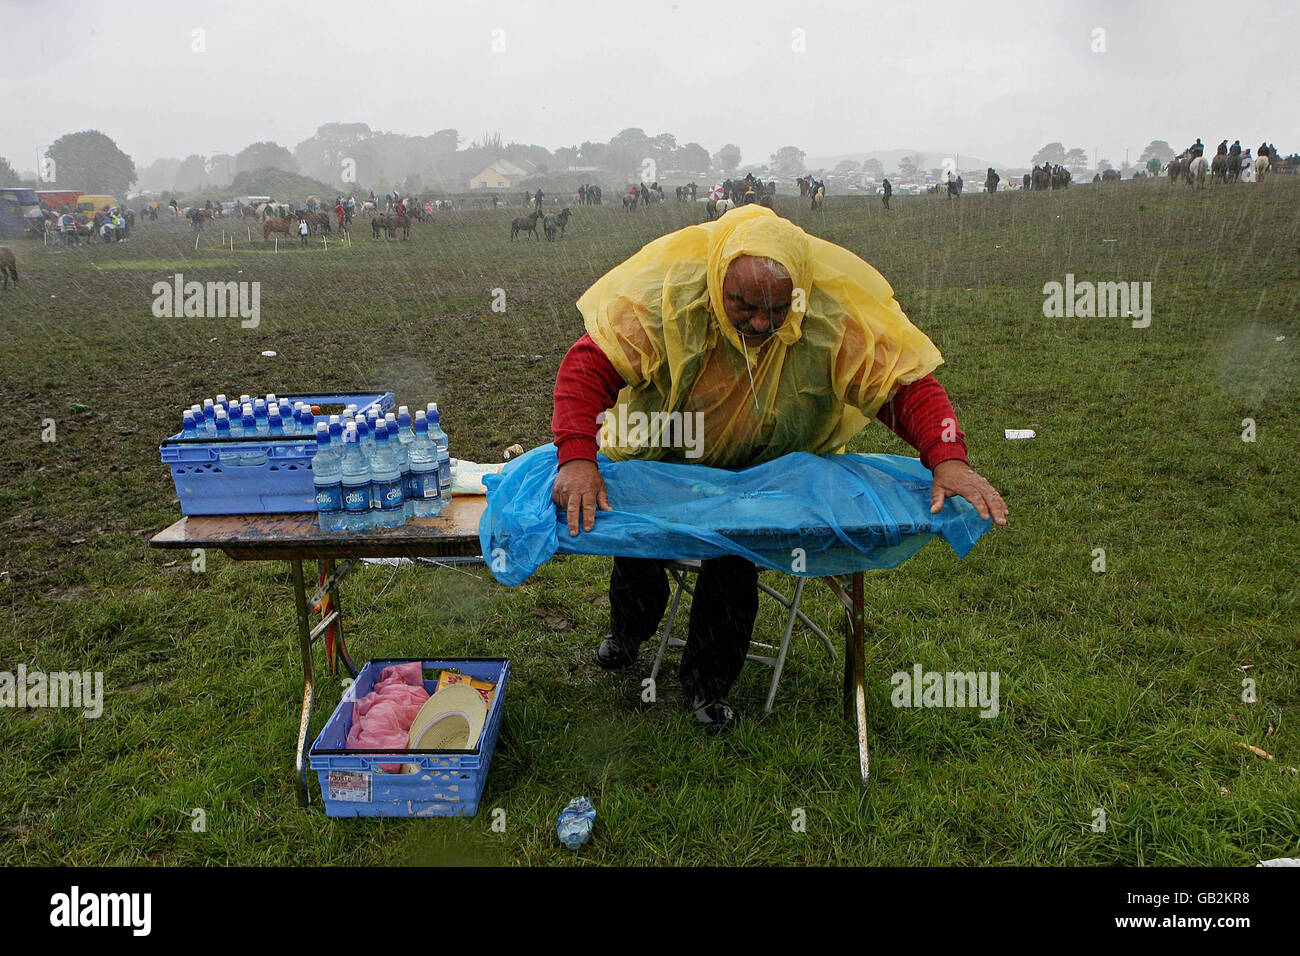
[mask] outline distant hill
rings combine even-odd
[[[925,170],[942,166],[945,158],[953,157],[958,163],[958,170],[985,169],[990,166],[999,170],[1005,168],[1005,164],[975,156],[963,154],[955,155],[947,151],[919,149],[895,149],[811,157],[805,158],[805,165],[809,170],[822,169],[829,171],[841,162],[848,160],[860,163],[868,159],[875,159],[881,162],[887,172],[895,170],[900,159],[906,156],[922,155],[924,159],[922,166]]]

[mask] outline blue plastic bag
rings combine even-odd
[[[484,476],[488,496],[479,529],[483,556],[496,580],[511,586],[521,584],[557,552],[674,559],[706,559],[730,554],[744,557],[761,567],[809,577],[894,567],[917,552],[934,535],[941,535],[961,558],[990,526],[965,499],[949,498],[938,515],[929,514],[932,473],[914,459],[882,454],[794,454],[738,471],[675,463],[597,459],[612,510],[597,512],[594,530],[570,537],[565,514],[554,506],[551,495],[558,468],[554,444],[537,447],[506,465],[501,473]]]

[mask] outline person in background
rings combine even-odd
[[[890,209],[890,199],[892,195],[892,185],[888,178],[884,178],[882,188],[882,201],[885,209]]]
[[[306,248],[308,244],[308,233],[309,231],[307,222],[305,218],[299,218],[298,230],[302,247]]]

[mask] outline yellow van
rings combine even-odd
[[[83,211],[91,215],[97,211],[102,210],[106,207],[110,208],[120,205],[113,195],[97,195],[83,194],[77,201],[77,207],[79,211]]]

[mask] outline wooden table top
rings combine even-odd
[[[482,495],[463,495],[454,497],[449,508],[436,517],[411,519],[399,528],[379,528],[358,532],[328,532],[320,530],[315,512],[272,514],[185,516],[150,539],[151,547],[181,549],[216,548],[237,560],[285,560],[360,557],[473,557],[481,554],[478,527],[487,500]]]

